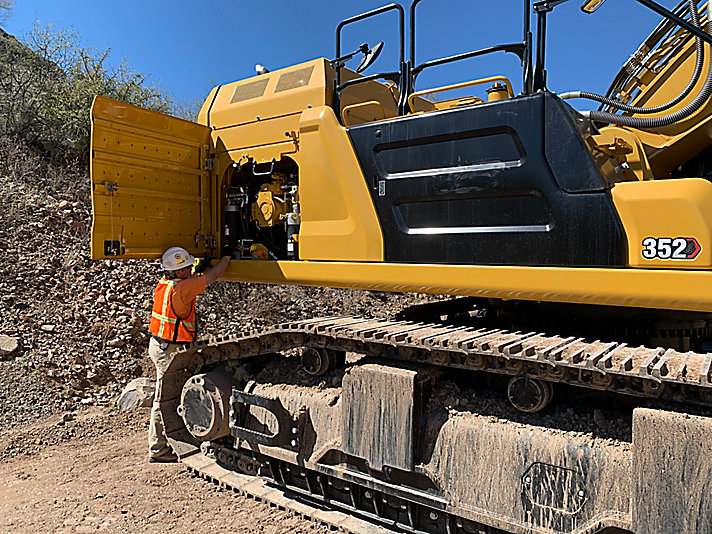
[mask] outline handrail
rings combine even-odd
[[[414,0],[410,5],[410,57],[411,73],[408,90],[410,95],[415,86],[415,79],[423,69],[455,61],[462,60],[486,54],[502,51],[516,54],[520,59],[523,69],[523,94],[529,94],[532,89],[532,36],[530,28],[530,15],[531,5],[530,0],[523,0],[523,42],[499,45],[435,60],[427,61],[420,65],[416,65],[416,50],[415,46],[416,40],[415,36],[416,30],[416,6],[424,0]]]
[[[392,72],[379,73],[371,75],[355,78],[345,81],[336,88],[340,91],[348,87],[356,84],[374,80],[379,79],[383,79],[391,81],[395,81],[392,79],[400,75],[400,71],[396,71]]]
[[[410,30],[409,34],[410,42],[410,55],[409,59],[411,63],[411,65],[415,66],[416,58],[415,42],[416,16],[416,6],[423,0],[414,0],[410,7]]]
[[[342,110],[341,117],[342,123],[346,126],[348,126],[348,115],[353,112],[357,110],[371,107],[375,107],[379,109],[381,115],[380,119],[375,120],[381,120],[386,118],[386,113],[383,107],[382,103],[376,100],[369,100],[371,101],[362,102],[343,107],[345,108]]]
[[[381,7],[355,16],[342,21],[337,25],[336,34],[336,58],[341,57],[341,30],[347,25],[390,11],[394,10],[398,11],[399,19],[399,38],[400,42],[399,59],[399,71],[396,73],[386,73],[378,74],[341,83],[341,66],[336,67],[334,90],[334,110],[339,117],[340,97],[340,93],[344,88],[357,83],[362,83],[373,79],[391,76],[398,73],[399,79],[399,84],[403,86],[404,80],[404,57],[405,49],[404,24],[405,12],[403,7],[395,2]],[[402,86],[400,91],[403,92]]]
[[[340,44],[341,42],[341,30],[347,25],[388,11],[395,10],[399,11],[400,33],[400,62],[404,62],[404,9],[400,4],[392,3],[385,6],[355,16],[342,21],[337,25],[336,34],[336,58],[341,56]]]
[[[431,94],[453,90],[476,85],[480,85],[497,81],[502,81],[506,86],[510,98],[514,98],[514,93],[509,79],[502,75],[497,75],[480,79],[467,81],[441,87],[422,90],[409,95],[408,100],[409,109],[414,112],[415,110],[413,106],[415,98],[420,97],[427,94]]]
[[[513,53],[518,57],[523,68],[523,82],[522,93],[527,94],[532,93],[539,72],[533,72],[531,20],[531,0],[523,0],[523,42],[502,44],[424,62],[416,66],[416,8],[423,0],[412,0],[410,7],[409,34],[410,54],[408,61],[405,60],[404,8],[399,3],[392,3],[344,20],[339,23],[336,30],[336,57],[341,58],[341,31],[347,25],[393,10],[398,11],[399,21],[399,36],[400,44],[399,57],[400,63],[398,72],[387,72],[352,79],[342,83],[341,78],[341,66],[336,66],[334,85],[334,101],[333,106],[339,117],[340,103],[340,95],[343,90],[352,85],[378,79],[397,81],[400,97],[398,104],[399,115],[405,114],[410,106],[410,96],[414,94],[415,80],[424,69],[497,52]],[[508,91],[512,93],[511,84],[508,84]],[[540,68],[544,64],[539,63]]]
[[[526,49],[526,43],[511,43],[507,44],[503,44],[472,51],[434,60],[428,61],[416,66],[412,70],[414,80],[423,69],[452,62],[471,58],[502,51],[515,54],[522,60],[524,60]]]

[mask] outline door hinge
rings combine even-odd
[[[205,159],[205,170],[211,171],[214,170],[215,161],[214,157],[210,157]]]
[[[106,182],[106,184],[107,192],[112,193],[116,192],[117,190],[117,183],[115,182]]]
[[[207,235],[207,236],[199,234],[195,234],[195,241],[196,247],[198,246],[199,242],[204,240],[206,248],[214,248],[215,246],[215,237],[212,235]]]

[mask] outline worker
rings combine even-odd
[[[194,257],[181,247],[171,247],[165,251],[162,257],[162,266],[165,273],[155,289],[150,328],[149,355],[156,367],[156,387],[149,425],[149,462],[173,462],[178,459],[168,445],[159,405],[158,398],[163,375],[171,360],[173,353],[183,344],[197,340],[196,296],[203,294],[207,286],[219,278],[227,268],[231,257],[226,255],[214,266],[206,270],[212,258],[205,258],[193,270]]]

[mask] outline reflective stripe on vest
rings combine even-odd
[[[188,317],[182,318],[175,313],[172,300],[175,286],[180,280],[168,280],[164,278],[159,281],[154,294],[154,299],[149,332],[156,338],[173,343],[183,343],[195,341],[197,334],[197,329],[195,315],[195,299],[193,299]]]

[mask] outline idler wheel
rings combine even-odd
[[[306,347],[302,352],[301,359],[302,366],[307,373],[313,376],[320,376],[324,374],[329,370],[338,366],[343,366],[345,362],[345,352],[322,348]]]
[[[507,388],[507,393],[509,400],[514,407],[523,412],[530,413],[535,413],[540,411],[546,407],[550,402],[553,396],[553,389],[551,383],[536,378],[520,375],[510,379]]]
[[[209,373],[196,375],[190,378],[185,384],[182,391],[180,404],[177,408],[177,412],[182,418],[187,430],[194,436],[202,441],[210,441],[230,434],[228,417],[231,388],[228,377],[217,370]]]

